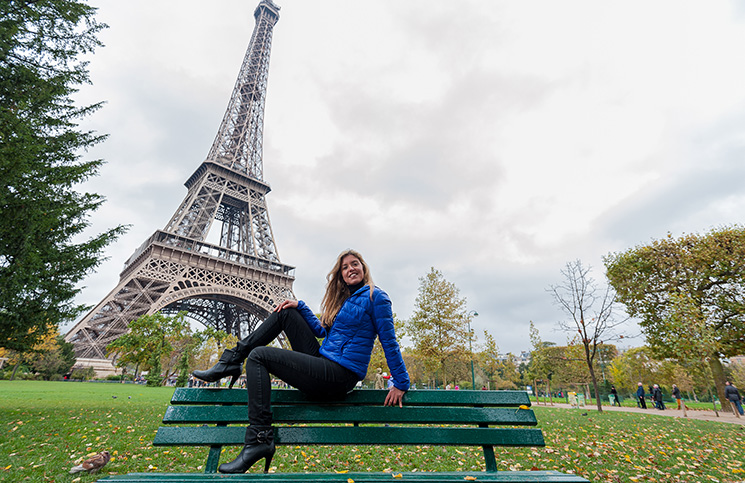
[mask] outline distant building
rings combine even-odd
[[[515,355],[511,353],[505,354],[498,354],[497,359],[501,362],[505,362],[511,359],[511,361],[516,365],[525,364],[529,364],[531,359],[530,354],[531,356],[531,351],[521,351],[519,355]]]

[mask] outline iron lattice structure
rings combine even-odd
[[[117,286],[66,335],[66,340],[74,344],[76,356],[100,367],[106,356],[106,346],[127,331],[130,322],[145,314],[188,312],[188,317],[205,325],[243,337],[249,333],[283,300],[293,298],[294,267],[280,263],[265,199],[271,188],[263,180],[262,140],[264,111],[273,28],[279,19],[279,7],[270,0],[261,0],[254,13],[256,24],[227,109],[207,158],[185,183],[189,192],[164,229],[155,231],[126,262]],[[219,226],[219,244],[207,243],[208,233]]]

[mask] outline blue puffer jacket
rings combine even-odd
[[[369,292],[369,286],[364,286],[351,295],[343,304],[330,329],[324,328],[313,312],[302,300],[298,301],[298,309],[316,336],[324,338],[319,352],[328,359],[336,362],[357,374],[361,381],[366,375],[375,339],[379,337],[395,387],[404,391],[409,390],[410,380],[395,335],[391,302],[387,294],[376,286],[373,291],[372,301]]]

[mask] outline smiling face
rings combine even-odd
[[[349,254],[342,259],[341,270],[342,278],[347,285],[355,285],[361,283],[364,278],[364,268],[362,263],[356,256]]]

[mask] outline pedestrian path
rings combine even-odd
[[[686,409],[687,418],[708,421],[735,424],[745,426],[745,416],[737,417],[733,413],[720,411],[708,410],[696,410]],[[675,409],[658,410],[653,408],[643,409],[636,407],[614,406],[602,405],[603,411],[631,412],[670,417],[684,418],[683,411]],[[578,410],[575,406],[571,406],[570,404],[555,402],[553,404],[540,402],[541,403],[533,403],[534,407],[550,407],[571,409]],[[586,405],[578,409],[580,410],[597,412],[597,405]]]

